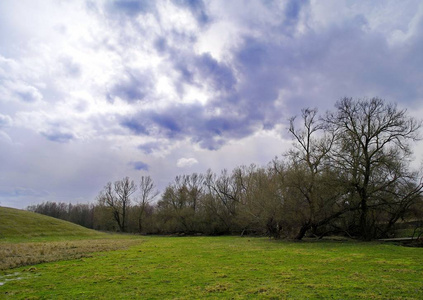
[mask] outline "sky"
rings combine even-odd
[[[303,107],[318,108],[321,113],[334,108],[335,102],[344,97],[363,98],[379,97],[408,110],[409,115],[420,119],[423,114],[423,1],[380,1],[321,0],[275,1],[201,0],[149,1],[118,0],[114,1],[76,0],[1,0],[0,9],[0,206],[23,208],[46,201],[73,203],[92,203],[106,183],[128,176],[136,182],[143,176],[151,176],[161,192],[177,175],[206,172],[209,168],[218,173],[222,170],[253,163],[261,166],[287,151],[293,143],[287,129],[289,118],[300,114]],[[423,161],[423,143],[414,144],[414,161]]]

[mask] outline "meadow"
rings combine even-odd
[[[73,236],[65,241],[61,235],[43,236],[38,242],[36,237],[28,237],[28,242],[9,236],[0,239],[0,246],[3,250],[8,244],[25,248],[31,244],[34,252],[39,252],[40,247],[48,247],[62,243],[81,251],[78,255],[66,255],[44,262],[0,270],[0,298],[5,299],[209,299],[417,299],[423,299],[423,249],[398,246],[390,244],[370,243],[342,240],[328,240],[296,242],[273,240],[267,238],[226,236],[216,237],[173,237],[109,235],[82,230],[79,237]],[[50,252],[45,250],[43,255],[48,256]],[[20,255],[18,251],[12,255]],[[109,247],[103,244],[116,246]]]

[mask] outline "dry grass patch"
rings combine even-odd
[[[96,239],[94,240],[82,240],[62,241],[42,242],[20,243],[1,243],[0,252],[0,270],[4,270],[22,266],[38,264],[39,263],[56,261],[74,259],[85,257],[89,257],[91,253],[96,252],[108,251],[121,249],[125,249],[129,247],[140,243],[141,239],[120,239],[116,240],[112,239]]]

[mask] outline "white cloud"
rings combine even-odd
[[[177,167],[182,168],[190,167],[198,163],[197,159],[193,158],[179,158],[177,162]]]

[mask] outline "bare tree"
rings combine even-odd
[[[390,190],[402,180],[413,177],[408,170],[408,164],[411,153],[409,142],[416,141],[419,137],[418,132],[422,123],[408,116],[406,110],[399,110],[395,104],[386,104],[383,100],[378,98],[355,100],[348,98],[344,98],[336,103],[337,111],[327,114],[325,121],[338,132],[338,138],[333,153],[332,151],[333,166],[336,166],[358,201],[357,205],[360,211],[358,229],[361,236],[365,239],[371,239],[374,234],[374,223],[370,219],[369,208],[381,206],[381,199],[389,199]],[[407,197],[408,192],[402,195],[396,194],[395,199]],[[417,188],[417,192],[421,191],[421,185]],[[396,189],[397,193],[401,189]]]
[[[99,203],[105,205],[110,208],[114,218],[121,232],[126,232],[127,228],[127,211],[131,203],[131,195],[136,191],[136,187],[133,181],[126,177],[121,180],[114,182],[114,184],[108,182],[97,198]]]
[[[302,110],[302,125],[298,130],[295,125],[295,118],[291,118],[289,130],[294,139],[294,149],[290,150],[287,155],[290,160],[288,171],[290,175],[287,183],[297,190],[297,194],[301,199],[297,200],[304,203],[305,208],[301,213],[302,217],[301,226],[296,236],[296,239],[302,239],[308,230],[322,223],[322,210],[328,210],[327,202],[332,202],[337,198],[329,196],[329,198],[327,193],[322,193],[323,186],[322,175],[325,170],[328,156],[334,142],[335,136],[334,132],[328,129],[323,121],[318,119],[317,114],[317,109],[312,109],[308,108]],[[328,198],[322,198],[323,195]],[[326,215],[323,219],[327,219]]]
[[[210,171],[208,172],[206,177],[205,184],[208,188],[208,192],[210,193],[223,204],[228,215],[232,217],[236,215],[237,208],[241,201],[241,185],[237,183],[234,179],[236,177],[234,174],[238,171],[234,170],[231,176],[229,175],[227,170],[225,169],[221,171],[221,175],[218,177]]]
[[[221,231],[225,233],[229,233],[231,231],[232,223],[235,212],[232,208],[231,201],[231,197],[229,194],[229,183],[230,179],[226,170],[222,171],[222,174],[220,178],[216,178],[218,176],[209,169],[206,174],[204,180],[204,184],[206,188],[205,192],[207,196],[204,204],[209,217],[209,219],[216,220],[213,222],[220,224]]]
[[[140,181],[139,188],[139,196],[138,201],[137,201],[139,206],[138,217],[138,229],[141,234],[142,231],[142,225],[143,219],[147,206],[158,196],[159,192],[156,187],[154,183],[154,182],[150,176],[142,176]]]
[[[204,175],[195,173],[194,173],[190,175],[184,175],[183,178],[184,183],[187,187],[189,196],[189,204],[195,212],[198,210],[199,203],[200,199],[203,194],[204,186]]]
[[[201,201],[204,196],[204,175],[194,173],[189,175],[176,176],[173,183],[166,187],[161,199],[158,203],[158,210],[166,224],[174,223],[174,228],[166,231],[168,231],[189,233],[198,232],[201,221],[201,214],[200,207]]]

